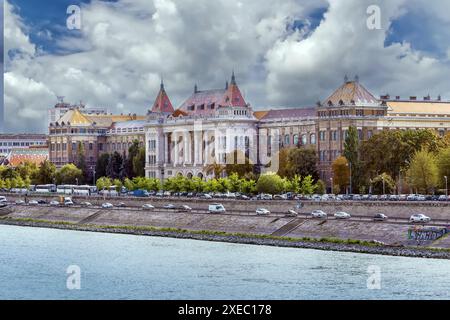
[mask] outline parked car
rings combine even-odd
[[[422,222],[423,223],[427,223],[431,221],[431,218],[423,214],[415,214],[410,217],[410,222],[413,223],[418,223]]]
[[[74,203],[71,198],[67,197],[65,198],[64,199],[64,204],[65,206],[69,206],[74,205]]]
[[[321,218],[319,219],[327,218],[327,213],[323,212],[325,211],[319,210],[313,210],[311,214],[313,218]]]
[[[155,209],[155,207],[153,205],[149,204],[144,204],[142,207],[143,210],[148,210],[150,211]]]
[[[274,195],[273,198],[275,200],[286,200],[288,199],[286,194],[277,194],[279,195]]]
[[[222,204],[218,203],[213,203],[208,206],[208,212],[211,213],[222,213],[226,212],[226,210],[224,206]]]
[[[270,211],[264,208],[259,208],[256,210],[256,214],[259,215],[269,215],[270,213]]]
[[[288,210],[288,212],[286,214],[287,217],[297,217],[298,215],[298,213],[294,210],[290,209],[292,210]]]
[[[6,197],[4,196],[0,196],[0,203],[6,203],[7,201]]]
[[[40,199],[36,201],[39,203],[37,204],[47,204],[47,201]]]
[[[188,212],[192,211],[192,208],[186,205],[182,205],[178,207],[177,210],[179,212]]]
[[[172,210],[176,208],[177,207],[173,204],[167,204],[163,206],[164,209],[168,209]]]
[[[93,205],[89,202],[83,202],[79,205],[87,207],[89,207]]]
[[[55,200],[54,200],[50,202],[50,206],[59,206],[60,204],[60,202]]]
[[[438,200],[441,201],[448,201],[448,197],[446,195],[442,195],[440,196],[439,196]]]
[[[373,220],[376,221],[384,221],[388,220],[388,218],[385,214],[379,213],[378,213],[374,215]]]
[[[115,205],[117,207],[126,207],[126,204],[123,202],[121,202]]]
[[[113,204],[109,203],[103,203],[102,206],[102,208],[113,208],[114,207]]]
[[[31,200],[27,203],[30,205],[33,205],[34,206],[39,204],[37,200]]]
[[[206,193],[204,194],[199,198],[206,199],[212,199],[213,197],[209,194]]]
[[[350,219],[351,217],[351,215],[345,212],[341,212],[343,211],[339,212],[338,212],[334,214],[334,217],[337,219]]]
[[[20,205],[25,204],[25,201],[23,200],[16,200],[15,203],[16,205]]]
[[[149,197],[149,195],[148,191],[139,189],[140,190],[134,190],[133,192],[133,196],[138,197]]]

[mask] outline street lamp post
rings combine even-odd
[[[384,177],[382,177],[383,189],[383,195],[385,195],[386,194],[385,189],[385,181]]]
[[[448,177],[446,176],[444,176],[445,182],[446,196],[448,201]]]
[[[335,193],[334,192],[333,187],[333,179],[331,176],[330,180],[331,186],[331,194]]]
[[[91,167],[91,169],[93,172],[93,184],[95,187],[96,183],[96,174],[95,167]]]

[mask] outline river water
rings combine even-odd
[[[270,247],[140,236],[7,226],[0,226],[0,299],[450,299],[450,261],[321,251],[315,250]]]

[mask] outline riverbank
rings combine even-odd
[[[72,222],[43,220],[37,219],[23,218],[1,217],[0,224],[28,227],[48,228],[68,230],[125,234],[144,236],[162,237],[231,243],[283,247],[358,253],[422,258],[439,259],[450,259],[450,249],[421,248],[402,246],[386,246],[373,241],[351,240],[347,240],[332,238],[303,238],[279,237],[268,235],[245,233],[231,233],[219,231],[193,230],[170,228],[162,228],[143,226],[134,226],[81,224]]]

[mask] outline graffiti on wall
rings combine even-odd
[[[450,228],[424,227],[413,227],[415,228],[410,228],[408,231],[408,239],[410,240],[427,241],[433,241],[438,239],[442,237],[447,233],[450,232]]]

